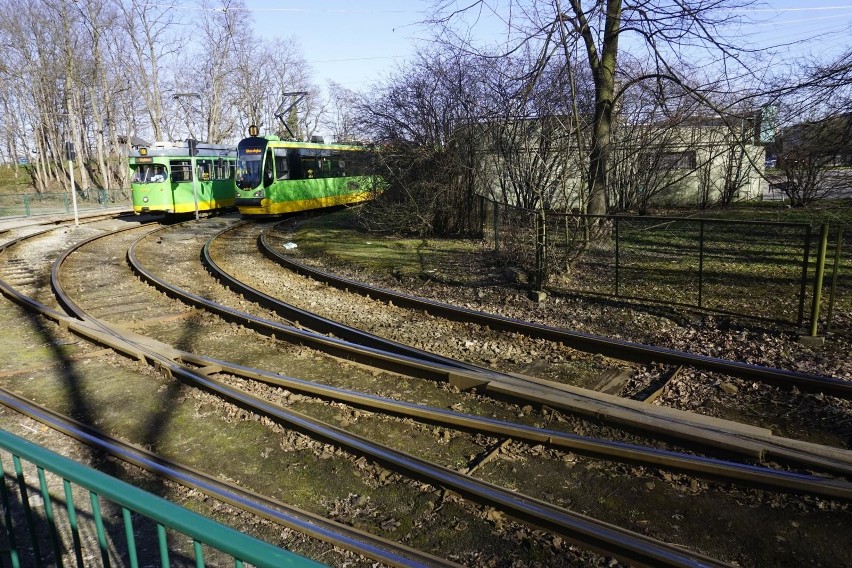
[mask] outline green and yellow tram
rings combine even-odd
[[[235,193],[233,184],[236,156],[236,149],[232,146],[187,142],[157,142],[149,147],[141,147],[129,156],[133,209],[136,214],[151,212],[190,213],[196,211],[211,211],[234,206]]]
[[[237,147],[236,190],[235,204],[242,215],[275,215],[292,212],[360,202],[372,198],[376,178],[369,171],[365,150],[358,146],[282,140],[274,135],[257,136],[257,127],[252,126],[249,131],[251,135],[239,142]]]

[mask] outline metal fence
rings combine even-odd
[[[322,565],[237,531],[121,481],[0,430],[0,498],[2,502],[2,531],[0,544],[3,566],[132,566],[211,566],[317,567]]]
[[[637,216],[595,216],[531,211],[491,202],[490,220],[485,221],[486,233],[498,255],[532,275],[531,285],[539,278],[549,286],[571,292],[669,304],[803,325],[816,313],[824,330],[846,327],[852,300],[850,232],[841,228],[828,228],[824,278],[817,288],[820,228],[806,223],[783,223],[710,219]],[[813,298],[818,298],[821,310],[814,312]]]
[[[69,192],[52,192],[48,193],[0,194],[0,217],[17,216],[26,216],[46,214],[69,213],[73,211],[74,200]],[[81,211],[120,206],[131,207],[131,199],[130,190],[122,189],[98,189],[77,190],[76,195],[77,208]]]

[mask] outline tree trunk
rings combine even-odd
[[[580,0],[571,0],[571,5],[577,20],[577,30],[584,42],[595,85],[595,108],[594,123],[591,142],[588,182],[588,196],[587,213],[593,215],[602,215],[607,213],[607,171],[609,164],[611,129],[615,88],[615,77],[621,17],[622,0],[606,0],[606,17],[602,48],[599,53],[593,32],[580,5]]]

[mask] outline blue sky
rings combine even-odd
[[[745,39],[753,41],[761,47],[784,44],[792,44],[785,48],[791,54],[825,55],[836,54],[842,49],[849,49],[852,43],[852,2],[817,0],[770,0],[763,6],[757,6],[746,14],[757,21],[747,32],[754,33],[754,40],[747,35]]]
[[[256,34],[264,38],[285,38],[294,35],[298,38],[305,58],[314,70],[317,84],[324,87],[328,78],[334,80],[353,90],[362,90],[394,68],[395,62],[403,61],[413,55],[416,41],[426,39],[429,34],[422,24],[431,2],[426,0],[262,0],[246,0],[246,5],[254,17]],[[832,56],[852,46],[852,2],[839,0],[770,0],[741,14],[755,21],[743,30],[736,30],[735,36],[752,47],[791,44],[781,49],[788,55]],[[506,5],[506,0],[490,0],[491,5]],[[480,37],[487,38],[487,32],[480,31]]]
[[[246,6],[254,14],[256,34],[264,38],[285,38],[294,35],[298,38],[305,58],[314,70],[319,86],[325,86],[327,78],[333,80],[352,90],[361,90],[392,69],[396,61],[408,58],[413,54],[416,40],[424,37],[423,27],[417,23],[424,19],[428,3],[419,1],[379,0],[312,0],[246,0]]]

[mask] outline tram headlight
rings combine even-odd
[[[263,190],[257,190],[253,195],[253,197],[263,197]]]
[[[149,199],[148,196],[143,196],[142,201],[144,202],[142,203],[147,203]]]

